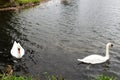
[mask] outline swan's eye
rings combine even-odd
[[[113,44],[111,44],[111,47],[113,47]]]

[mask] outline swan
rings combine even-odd
[[[22,58],[22,57],[25,53],[25,52],[21,45],[15,41],[14,42],[14,43],[11,50],[11,55],[16,58],[18,59]]]
[[[97,55],[91,55],[86,57],[82,59],[76,59],[79,61],[84,63],[93,64],[97,64],[105,62],[108,60],[109,60],[109,48],[113,46],[113,44],[111,43],[107,43],[106,48],[106,55],[105,56]]]

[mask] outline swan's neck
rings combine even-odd
[[[22,57],[21,56],[20,48],[18,48],[18,58]]]
[[[109,59],[109,46],[107,44],[106,49],[106,56],[105,57]]]
[[[18,52],[20,55],[20,48],[18,48]]]

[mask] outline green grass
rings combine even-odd
[[[20,4],[33,3],[37,3],[41,1],[39,0],[16,0],[16,3]]]
[[[0,80],[36,80],[31,77],[21,76],[11,75],[4,73],[2,74],[0,74]],[[63,80],[65,79],[59,76],[51,75],[50,75],[46,72],[44,73],[46,80]]]
[[[64,80],[64,78],[59,76],[52,75],[50,76],[46,71],[44,74],[46,78],[46,80]]]
[[[116,80],[118,79],[114,77],[104,76],[106,75],[102,75],[98,76],[95,80]]]
[[[18,76],[12,75],[0,74],[0,80],[33,80],[32,77],[28,77]]]
[[[0,4],[1,4],[0,6],[1,8],[4,7],[2,8],[7,7],[14,7],[22,5],[31,3],[32,4],[40,3],[42,0],[14,0],[12,3],[8,1],[4,2],[6,3],[1,2]]]
[[[33,78],[32,77],[20,76],[12,75],[4,74],[0,74],[0,80],[33,80]],[[44,74],[46,78],[46,80],[66,80],[62,77],[53,75],[49,75],[46,71]],[[111,77],[103,75],[98,76],[96,79],[91,79],[94,80],[117,80],[117,78],[115,77]],[[34,78],[34,80],[35,80],[35,79]]]

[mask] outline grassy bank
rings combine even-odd
[[[117,78],[115,77],[111,77],[103,75],[98,76],[95,80],[117,80]]]
[[[0,5],[0,11],[3,11],[3,10],[16,10],[16,9],[21,9],[21,8],[31,7],[32,6],[38,5],[40,2],[44,1],[44,0],[10,0],[10,1],[2,1]],[[3,4],[2,2],[4,2]],[[45,0],[45,1],[47,1]]]
[[[17,0],[14,2],[12,3],[16,5],[16,6],[21,5],[27,4],[30,3],[38,3],[42,1],[40,0]]]
[[[42,1],[40,0],[17,0],[15,1],[22,4],[27,3],[36,3]]]
[[[18,76],[12,75],[0,74],[0,80],[33,80],[32,77],[28,77]]]
[[[0,74],[0,80],[36,80],[31,77],[22,76],[8,75],[4,74]],[[94,80],[116,80],[118,79],[114,77],[104,76],[106,75],[101,75],[97,77],[95,78],[97,79],[91,79]],[[60,77],[53,75],[50,76],[49,74],[45,74],[46,80],[65,80],[65,79],[59,76]],[[90,78],[89,80],[91,80]]]

